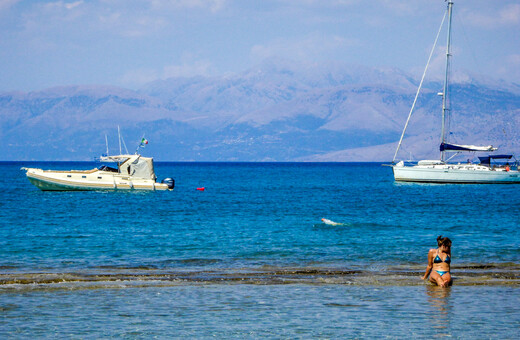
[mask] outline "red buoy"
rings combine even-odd
[[[206,189],[204,187],[200,187],[200,188],[195,189],[199,191],[203,191]]]

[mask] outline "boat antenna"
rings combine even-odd
[[[106,155],[108,158],[109,152],[108,143],[107,134],[105,134],[106,148]]]
[[[120,156],[122,153],[122,145],[123,145],[126,151],[126,154],[129,154],[128,150],[125,143],[124,139],[120,131],[120,127],[118,124],[118,130],[119,144]]]
[[[120,156],[122,154],[121,143],[121,136],[120,131],[120,127],[118,124],[118,131],[119,147],[119,152]]]
[[[126,144],[123,137],[121,135],[121,139],[127,155],[128,154],[129,154]]]
[[[432,48],[425,68],[418,88],[411,108],[407,119],[402,133],[396,150],[393,158],[392,163],[395,163],[399,149],[400,149],[403,139],[405,133],[415,106],[421,89],[428,69],[429,65],[437,44],[444,22],[446,18],[446,11],[442,20]]]
[[[446,55],[446,61],[445,72],[444,87],[442,95],[443,100],[442,105],[442,118],[441,141],[441,145],[446,141],[446,137],[445,128],[446,122],[445,124],[446,117],[450,110],[448,106],[449,76],[450,64],[451,50],[450,52],[451,36],[452,12],[453,0],[448,0],[448,30],[447,34]],[[441,161],[444,161],[445,157],[445,153],[443,149],[441,152]]]

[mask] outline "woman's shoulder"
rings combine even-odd
[[[428,254],[436,254],[437,253],[437,249],[435,248],[433,248],[429,250]]]

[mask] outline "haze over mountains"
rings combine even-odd
[[[418,80],[397,69],[375,69],[342,65],[309,66],[295,65],[289,62],[270,61],[237,75],[216,77],[173,78],[149,83],[138,91],[106,86],[73,86],[52,88],[28,93],[14,92],[0,93],[0,133],[3,143],[0,160],[91,160],[105,151],[105,134],[107,134],[111,154],[118,153],[117,128],[119,124],[129,152],[133,153],[143,134],[150,143],[141,153],[162,161],[391,161],[416,91]],[[492,144],[501,148],[499,152],[520,152],[520,86],[492,80],[478,80],[467,78],[464,82],[452,84],[452,142],[471,144]],[[437,158],[440,129],[440,112],[441,98],[436,94],[443,88],[439,82],[428,82],[424,87],[403,143],[401,159]]]

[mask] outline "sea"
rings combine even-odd
[[[296,339],[428,338],[432,337],[516,339],[520,336],[520,185],[471,185],[395,183],[391,168],[379,163],[155,163],[157,178],[175,178],[175,190],[156,192],[122,191],[44,192],[31,185],[21,167],[63,170],[94,168],[100,164],[85,162],[1,162],[0,171],[0,339],[45,338],[97,339],[101,338]],[[439,234],[452,239],[452,287],[443,289],[422,280],[429,250],[435,247]],[[322,217],[339,224],[323,224]]]

